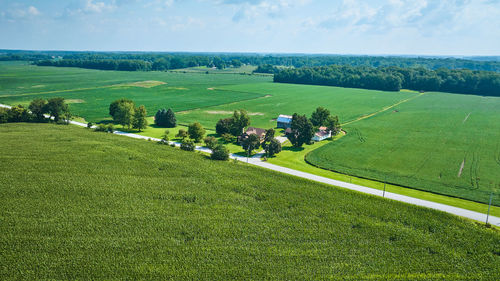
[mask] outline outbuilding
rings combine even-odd
[[[281,128],[286,129],[291,127],[292,118],[293,117],[289,115],[285,115],[281,114],[277,119],[277,128]]]

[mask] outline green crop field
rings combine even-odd
[[[254,83],[252,84],[244,84],[224,86],[220,88],[222,90],[257,93],[263,96],[261,98],[188,111],[178,114],[178,119],[188,123],[198,120],[207,127],[214,128],[217,121],[221,118],[230,117],[234,110],[243,109],[247,110],[251,116],[252,126],[267,128],[276,127],[276,119],[280,113],[290,115],[296,113],[310,115],[318,106],[322,106],[330,110],[334,115],[338,115],[342,123],[380,110],[397,102],[417,96],[419,94],[411,91],[389,92],[333,87],[304,85],[271,83]]]
[[[434,192],[487,203],[491,192],[495,193],[494,204],[500,205],[500,98],[440,93],[431,92],[370,118],[345,126],[348,134],[339,140],[319,148],[307,155],[307,161],[321,167],[341,172],[417,188]]]
[[[109,119],[108,111],[109,105],[114,100],[125,97],[133,100],[138,104],[144,104],[152,116],[158,109],[164,107],[171,108],[175,111],[181,111],[217,105],[256,98],[264,96],[260,93],[222,90],[216,89],[221,86],[236,84],[270,81],[269,77],[233,74],[229,75],[218,75],[193,73],[159,72],[136,72],[102,71],[73,68],[40,67],[28,65],[24,62],[0,62],[0,103],[11,104],[27,104],[35,98],[63,97],[70,101],[72,113],[94,122]]]
[[[119,98],[126,97],[146,106],[151,117],[159,108],[170,107],[176,112],[178,123],[184,125],[194,122],[199,122],[208,129],[208,134],[213,134],[216,122],[221,118],[229,117],[234,110],[246,109],[251,117],[251,125],[264,128],[276,127],[275,118],[280,114],[310,114],[317,106],[323,106],[339,117],[347,133],[346,137],[307,154],[307,161],[319,167],[353,175],[485,203],[489,198],[490,192],[495,192],[493,203],[500,207],[500,113],[499,98],[490,98],[440,93],[427,93],[423,95],[410,91],[390,92],[320,86],[271,83],[271,78],[252,75],[231,74],[235,69],[224,70],[226,74],[206,74],[199,68],[175,72],[136,72],[102,71],[73,68],[38,67],[22,62],[0,62],[0,103],[13,104],[26,104],[34,98],[61,96],[66,98],[74,114],[93,122],[111,119],[108,113],[109,103]],[[156,127],[150,117],[148,127],[140,134],[152,137],[161,137],[166,129]],[[301,156],[292,158],[302,161],[310,149],[295,152]],[[232,145],[231,152],[241,152],[240,146]],[[177,129],[170,129],[170,137],[174,138]],[[293,163],[279,161],[282,165],[292,167]]]
[[[45,124],[12,124],[0,124],[0,274],[3,280],[78,279],[184,279],[231,280],[235,279],[340,280],[390,279],[405,280],[498,280],[500,276],[500,232],[445,213],[328,186],[239,163],[212,161],[200,153],[186,152],[171,147],[70,126]]]

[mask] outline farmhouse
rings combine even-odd
[[[319,129],[314,135],[312,139],[314,141],[318,142],[331,137],[331,132],[329,129],[328,131],[326,127],[320,127]]]
[[[288,115],[285,115],[281,114],[277,119],[277,128],[281,128],[285,129],[290,128],[292,120],[292,116]]]
[[[238,137],[238,141],[240,142],[247,138],[248,138],[249,135],[254,134],[258,136],[260,140],[261,144],[263,142],[266,134],[266,130],[261,128],[249,127],[248,127],[246,131],[242,135]]]

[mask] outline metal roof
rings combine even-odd
[[[278,119],[277,117],[277,122],[288,123],[290,123],[292,120],[292,116],[286,115],[279,115]]]

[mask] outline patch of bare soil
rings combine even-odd
[[[461,175],[463,171],[465,164],[465,159],[464,159],[461,164],[459,169],[457,177],[461,177]]]
[[[470,112],[465,118],[463,121],[464,124],[468,119],[471,114]]]

